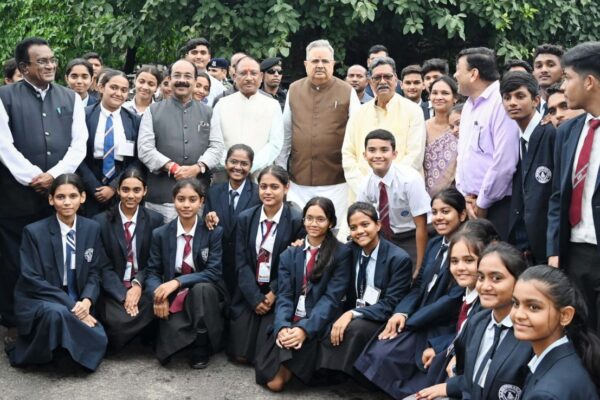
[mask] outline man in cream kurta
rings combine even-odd
[[[425,125],[422,109],[415,103],[395,93],[395,89],[397,82],[396,70],[394,60],[388,57],[382,57],[373,61],[371,65],[371,85],[376,96],[376,100],[363,105],[349,118],[342,148],[342,163],[345,178],[352,192],[351,198],[357,195],[361,183],[369,173],[370,169],[363,155],[365,149],[364,140],[368,133],[376,129],[385,129],[393,133],[396,139],[396,149],[398,153],[395,163],[411,167],[422,174],[426,138]]]
[[[211,124],[214,129],[222,132],[226,151],[233,145],[242,143],[251,147],[254,151],[255,155],[251,173],[256,172],[271,164],[280,153],[283,143],[283,121],[281,108],[278,101],[258,91],[262,80],[259,63],[251,57],[245,56],[236,63],[236,74],[235,83],[239,91],[220,99],[214,109]],[[226,161],[223,157],[223,166]]]

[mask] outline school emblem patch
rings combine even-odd
[[[500,387],[498,394],[498,399],[501,400],[519,400],[521,395],[521,389],[518,387],[514,385],[509,384],[505,384]]]
[[[208,259],[209,249],[210,248],[205,248],[201,250],[201,255],[203,262],[205,262],[206,263]]]
[[[84,257],[87,262],[91,262],[93,258],[94,249],[92,248],[87,248],[84,253]]]
[[[543,166],[541,166],[536,169],[535,173],[535,177],[538,182],[542,184],[545,184],[549,182],[552,178],[552,174],[551,170],[547,167]]]

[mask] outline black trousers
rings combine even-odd
[[[566,262],[565,269],[569,276],[582,293],[588,308],[588,319],[589,325],[596,333],[600,332],[600,254],[598,251],[597,245],[571,242],[568,247],[568,252],[566,256]]]
[[[509,222],[510,210],[511,196],[505,196],[505,197],[493,204],[487,211],[487,219],[493,224],[497,231],[502,241],[508,241],[509,229]]]

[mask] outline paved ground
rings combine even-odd
[[[230,363],[223,354],[212,357],[210,366],[206,370],[198,371],[190,369],[184,356],[175,357],[169,365],[162,367],[153,357],[149,350],[134,342],[121,353],[107,358],[103,362],[95,373],[84,372],[79,366],[65,358],[47,365],[17,369],[10,366],[4,351],[0,351],[0,399],[21,400],[41,399],[48,400],[107,399],[113,400],[128,399],[167,399],[171,400],[184,399],[277,399],[285,400],[298,399],[321,399],[374,400],[387,398],[383,394],[369,392],[352,382],[324,387],[308,387],[294,380],[283,393],[274,394],[254,383],[254,370],[250,367],[241,366]],[[0,327],[0,344],[4,336],[5,330]]]

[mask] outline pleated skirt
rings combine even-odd
[[[266,344],[269,335],[269,331],[273,329],[274,317],[273,309],[265,315],[258,315],[253,310],[245,309],[238,318],[232,319],[229,323],[229,336],[226,348],[226,352],[228,356],[236,359],[242,358],[251,363],[255,363],[255,357]]]

